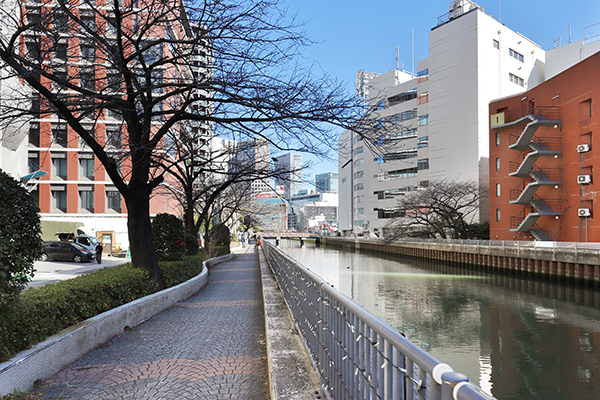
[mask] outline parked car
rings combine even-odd
[[[81,245],[87,249],[95,253],[95,249],[99,241],[95,237],[84,235],[80,235],[76,237],[74,233],[62,232],[56,234],[56,235],[60,241],[67,241],[77,243]]]
[[[87,262],[94,259],[95,254],[78,243],[63,241],[51,241],[49,242],[44,242],[40,260],[44,261],[49,260],[71,260],[78,263],[81,262]]]

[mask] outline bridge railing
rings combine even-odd
[[[322,390],[328,399],[391,399],[408,400],[419,399],[442,400],[488,400],[494,398],[469,382],[467,376],[453,371],[450,366],[441,362],[414,344],[397,331],[338,291],[318,276],[285,254],[270,243],[265,241],[263,247],[267,260],[276,277],[296,327],[303,340],[320,380]]]

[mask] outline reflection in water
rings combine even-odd
[[[281,246],[291,256],[396,329],[404,333],[416,344],[455,369],[468,375],[471,380],[500,399],[600,399],[600,293],[592,289],[580,288],[547,281],[537,281],[513,275],[492,274],[486,268],[472,269],[367,252],[359,252],[322,247],[306,244],[301,248],[298,242],[282,241]]]

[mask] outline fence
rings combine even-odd
[[[303,339],[320,381],[323,392],[330,399],[389,399],[410,400],[417,399],[446,400],[488,400],[494,398],[469,382],[465,375],[453,371],[451,367],[441,362],[411,342],[407,338],[339,292],[315,274],[295,261],[271,244],[265,241],[263,245],[265,255],[278,282],[297,329]]]

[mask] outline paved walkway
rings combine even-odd
[[[36,387],[46,398],[75,399],[229,399],[260,400],[269,398],[263,303],[260,273],[255,246],[235,250],[236,255],[233,260],[219,264],[210,269],[209,284],[195,296],[156,316],[145,323],[115,338]]]

